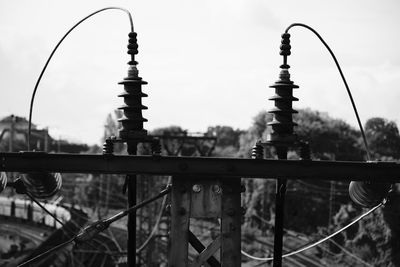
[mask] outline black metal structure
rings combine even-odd
[[[287,56],[291,54],[290,49],[290,34],[283,33],[280,49],[280,53],[283,57],[283,63],[280,67],[281,69],[278,82],[277,80],[273,85],[269,86],[275,89],[275,95],[269,99],[274,101],[275,107],[268,112],[273,114],[273,121],[267,124],[272,127],[272,132],[268,138],[267,144],[274,146],[279,160],[286,160],[289,146],[293,146],[297,140],[293,130],[296,125],[293,121],[292,115],[298,112],[292,108],[292,102],[299,100],[293,96],[293,89],[298,88],[290,79],[289,66],[287,63]],[[287,184],[286,179],[277,179],[276,189],[275,216],[274,254],[274,261],[273,266],[277,267],[281,266],[282,262],[283,232],[284,212],[285,197]]]
[[[186,179],[191,179],[189,174],[205,176],[211,176],[215,175],[227,177],[227,179],[250,178],[275,178],[321,180],[361,181],[367,180],[378,183],[394,183],[400,181],[400,164],[395,162],[356,162],[334,161],[294,160],[280,160],[266,159],[260,160],[232,158],[190,157],[157,156],[101,155],[67,154],[54,154],[22,152],[18,153],[0,153],[0,171],[21,172],[46,171],[53,172],[58,171],[62,173],[82,173],[139,174],[170,175],[188,175]]]

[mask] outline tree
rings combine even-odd
[[[312,155],[314,159],[345,160],[362,160],[363,158],[364,152],[359,143],[360,136],[360,132],[341,120],[329,117],[327,113],[322,113],[317,111],[313,111],[309,109],[303,109],[296,114],[294,120],[298,125],[295,130],[300,139],[309,142]]]
[[[224,156],[229,157],[236,156],[240,148],[240,142],[239,144],[240,137],[245,131],[238,129],[234,129],[229,126],[222,126],[218,125],[216,126],[208,127],[206,135],[213,136],[217,138],[216,146],[214,151],[214,155],[219,156]]]
[[[363,158],[364,152],[360,145],[360,133],[355,129],[343,121],[329,117],[326,113],[304,109],[294,116],[294,120],[298,125],[295,129],[298,139],[309,142],[313,159],[330,160],[359,160]],[[326,181],[299,181],[289,180],[288,185],[287,201],[286,218],[286,227],[293,230],[309,234],[317,231],[319,227],[326,227],[329,221],[329,214],[330,200],[329,196],[331,189],[331,184]],[[274,217],[274,192],[275,180],[246,181],[247,192],[244,198],[250,215],[254,213],[263,214],[268,219]],[[250,129],[240,137],[240,156],[249,157],[252,148],[257,140],[266,140],[270,130],[268,124],[272,119],[272,115],[264,111],[256,116]],[[347,191],[348,183],[335,183],[334,197],[335,203],[347,203],[349,199]],[[267,147],[265,154],[267,158],[271,158],[274,152]],[[290,151],[290,157],[299,158],[297,151]],[[339,209],[339,205],[332,205],[332,214]]]
[[[368,120],[365,125],[365,132],[370,148],[374,155],[376,159],[384,159],[387,157],[394,159],[400,159],[400,138],[399,131],[395,122],[384,119],[382,118],[376,117]]]

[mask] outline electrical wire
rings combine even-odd
[[[345,86],[352,105],[354,111],[356,116],[359,128],[361,132],[365,148],[367,154],[367,158],[370,162],[371,158],[371,155],[366,137],[356,106],[355,102],[352,95],[349,87],[336,57],[328,45],[316,30],[315,30],[311,27],[305,24],[299,23],[294,23],[290,25],[289,25],[285,32],[286,34],[292,28],[296,26],[303,27],[309,30],[315,34],[324,45],[327,49],[332,57],[337,67]]]
[[[105,220],[101,220],[94,223],[88,226],[84,229],[77,235],[65,242],[27,261],[17,266],[17,267],[26,266],[36,260],[42,257],[47,255],[55,250],[67,245],[72,242],[80,242],[82,243],[90,240],[99,233],[104,230],[107,229],[110,224],[118,220],[132,212],[133,212],[139,209],[163,196],[167,194],[171,191],[171,187],[167,185],[167,187],[156,195],[145,200],[139,203],[138,204],[116,214],[116,215],[112,216]]]
[[[53,214],[43,205],[30,194],[31,193],[26,192],[25,194],[35,203],[43,210],[55,220],[63,227],[63,229],[67,230],[67,233],[68,231],[70,235],[72,232],[58,217]]]
[[[329,235],[321,239],[320,240],[309,245],[304,246],[291,252],[282,255],[282,259],[283,258],[289,257],[302,252],[306,250],[310,249],[328,240],[334,236],[340,233],[356,223],[365,217],[370,214],[383,205],[386,201],[385,199],[383,202],[377,205],[365,213],[361,215],[356,219],[340,229]],[[242,250],[241,251],[242,255],[243,255],[251,259],[261,261],[271,261],[275,258],[271,257],[264,257],[264,258],[253,256]]]
[[[343,247],[341,246],[336,242],[332,239],[329,239],[330,242],[340,249],[349,256],[360,262],[369,267],[371,267],[373,266],[369,264]],[[285,229],[285,232],[291,236],[296,238],[304,240],[304,235],[302,234],[291,230]],[[273,225],[269,221],[260,216],[256,213],[252,215],[252,216],[260,220],[260,221],[266,223],[264,224]],[[328,250],[323,247],[320,248],[328,252],[330,251]]]
[[[34,262],[42,257],[55,251],[67,245],[75,240],[75,237],[74,237],[70,239],[69,240],[54,247],[41,254],[40,254],[33,258],[18,265],[17,267],[28,266],[29,266],[30,263]]]
[[[129,11],[123,8],[117,7],[108,7],[101,9],[94,12],[90,14],[76,23],[73,27],[69,29],[66,33],[60,40],[57,44],[52,51],[45,64],[36,82],[32,95],[30,104],[29,115],[28,130],[27,143],[28,151],[30,151],[30,140],[32,124],[32,118],[34,99],[40,82],[44,73],[47,68],[48,65],[54,54],[60,45],[64,40],[76,27],[89,18],[100,12],[108,10],[119,10],[124,11],[128,15],[130,23],[131,32],[135,31],[134,30],[132,17]]]
[[[69,227],[63,222],[55,215],[51,213],[48,209],[32,196],[30,193],[26,192],[25,194],[34,202],[43,210],[49,215],[63,227],[61,229],[67,237],[69,236],[73,236],[75,235],[71,228]],[[78,229],[82,229],[82,227],[76,223],[72,218],[70,221],[70,222],[75,225]],[[97,249],[101,252],[105,252],[101,249],[96,247],[89,243],[88,244],[89,246],[95,249]]]
[[[374,266],[366,262],[365,261],[354,254],[347,250],[336,242],[334,240],[330,239],[329,241],[332,243],[346,254],[351,257],[360,262],[369,267],[373,267]]]
[[[161,221],[163,212],[166,206],[167,200],[167,196],[166,194],[163,198],[159,213],[155,224],[151,232],[147,238],[140,247],[136,249],[136,254],[140,253],[148,244],[150,241],[158,231],[158,228]],[[171,177],[169,177],[167,184],[170,184],[171,182]]]

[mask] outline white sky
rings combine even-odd
[[[191,131],[205,131],[208,126],[220,124],[246,129],[250,126],[253,118],[259,111],[271,108],[272,104],[268,99],[274,92],[267,87],[277,79],[281,62],[279,54],[280,36],[288,25],[294,22],[302,22],[314,27],[325,39],[336,54],[351,88],[363,122],[376,115],[399,122],[400,42],[398,27],[400,23],[400,2],[395,0],[274,1],[248,0],[230,1],[226,0],[180,1],[108,1],[0,0],[0,117],[12,114],[27,117],[32,90],[43,65],[55,44],[74,23],[95,10],[109,6],[119,6],[129,9],[133,16],[135,30],[138,34],[139,52],[137,57],[141,77],[150,83],[143,90],[150,96],[143,103],[150,108],[143,114],[149,121],[144,127],[149,130],[162,126],[179,125]],[[54,137],[61,137],[92,144],[99,143],[107,114],[122,104],[122,100],[116,96],[122,91],[122,86],[117,84],[126,75],[128,20],[124,12],[113,10],[98,14],[82,24],[63,43],[50,64],[37,93],[33,121],[43,127],[48,126]],[[291,30],[292,54],[288,60],[291,67],[292,80],[301,87],[294,93],[300,100],[294,108],[308,107],[326,112],[353,125],[356,121],[340,77],[329,54],[313,34],[302,28],[295,28]]]

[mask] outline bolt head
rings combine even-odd
[[[222,193],[222,189],[220,185],[216,184],[215,183],[212,187],[212,191],[216,194],[220,194]]]
[[[202,190],[202,186],[198,184],[194,184],[192,188],[193,192],[198,193]]]

